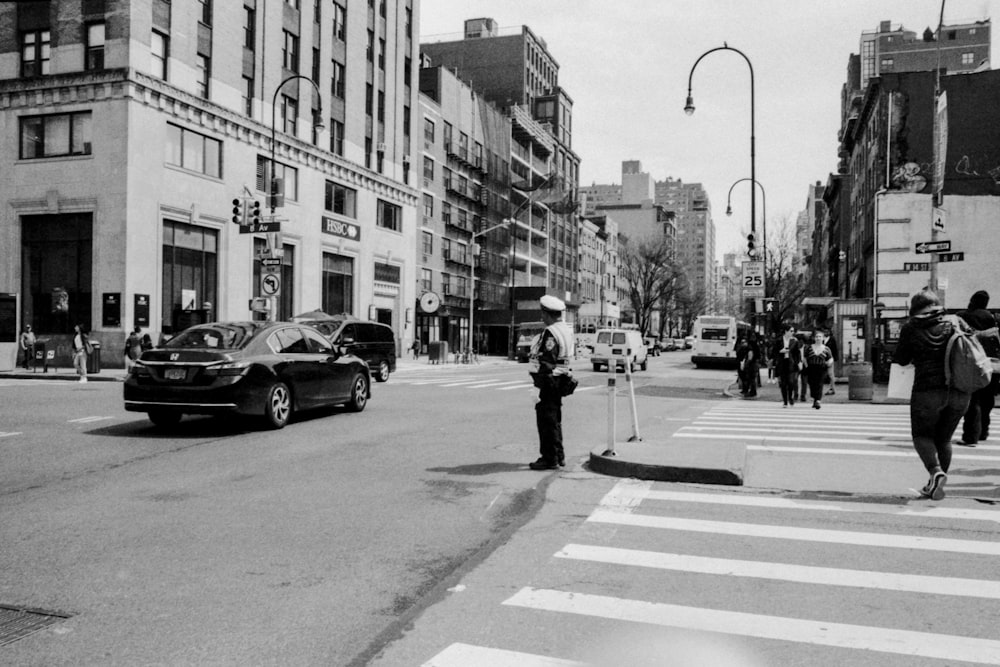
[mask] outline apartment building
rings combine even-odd
[[[68,335],[81,322],[104,347],[106,363],[120,363],[124,331],[137,324],[152,333],[170,335],[199,320],[251,320],[254,297],[270,297],[270,316],[281,319],[318,308],[388,323],[405,344],[412,335],[419,194],[414,176],[417,42],[418,0],[270,0],[56,0],[0,4],[0,166],[5,185],[0,195],[0,246],[20,249],[0,256],[0,291],[16,295],[17,327],[30,322],[65,364],[69,358]],[[233,222],[233,199],[243,196],[261,208],[260,223],[280,223],[279,232],[247,233]],[[262,292],[263,255],[280,258],[279,279]]]

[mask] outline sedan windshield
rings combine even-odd
[[[163,347],[172,348],[234,349],[243,348],[257,331],[257,327],[245,324],[214,324],[189,328],[167,342]]]

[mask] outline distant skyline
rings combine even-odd
[[[942,5],[941,0],[844,0],[834,3],[797,0],[688,0],[625,0],[611,4],[594,0],[420,0],[421,41],[460,38],[466,18],[493,17],[501,29],[527,26],[543,40],[559,65],[559,83],[573,99],[573,149],[581,158],[580,185],[621,183],[621,162],[637,159],[656,181],[672,178],[702,183],[708,194],[716,227],[716,256],[742,248],[750,223],[750,182],[739,183],[732,191],[733,216],[724,215],[731,184],[750,175],[750,75],[746,62],[736,53],[721,50],[704,57],[693,74],[692,91],[696,111],[690,118],[684,112],[689,72],[700,55],[725,43],[743,52],[754,66],[756,175],[766,194],[757,196],[758,233],[762,224],[765,205],[770,230],[786,218],[792,222],[807,203],[808,187],[836,170],[841,91],[850,54],[858,52],[861,32],[876,30],[883,19],[921,35],[926,27],[936,31]],[[998,0],[952,0],[945,3],[944,24],[993,18]],[[994,34],[991,51],[991,69],[999,65]]]

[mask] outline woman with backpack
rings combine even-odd
[[[933,500],[944,499],[944,489],[952,456],[952,437],[969,404],[970,394],[948,386],[946,378],[946,353],[949,340],[957,325],[946,318],[938,296],[930,290],[923,290],[911,298],[908,321],[902,327],[893,362],[904,366],[912,363],[915,368],[910,404],[911,435],[915,449],[930,476],[928,483],[920,490],[922,495]]]

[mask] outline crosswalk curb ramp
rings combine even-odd
[[[632,442],[616,443],[614,456],[605,454],[605,446],[596,448],[590,452],[590,470],[615,477],[627,477],[655,481],[741,486],[743,482],[747,448],[744,444],[727,442],[697,443],[674,441],[670,442]]]

